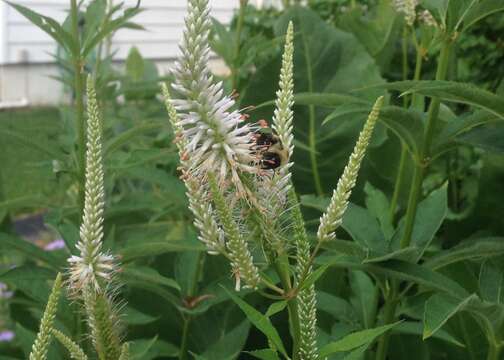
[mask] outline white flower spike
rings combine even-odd
[[[232,97],[223,94],[222,83],[215,83],[210,71],[207,66],[210,55],[210,48],[208,42],[211,24],[209,13],[208,0],[188,0],[188,15],[185,20],[186,25],[181,46],[182,58],[176,65],[174,71],[175,81],[173,87],[180,98],[172,101],[179,115],[178,125],[182,128],[182,134],[185,139],[190,171],[194,177],[205,178],[208,172],[214,173],[218,182],[221,187],[231,183],[235,186],[241,196],[246,194],[246,189],[240,178],[240,174],[244,172],[257,173],[257,168],[254,164],[255,160],[251,150],[251,144],[253,140],[253,130],[251,125],[245,123],[245,117],[237,110],[231,110],[235,103]]]

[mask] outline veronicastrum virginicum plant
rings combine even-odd
[[[166,85],[162,86],[169,117],[176,137],[175,141],[179,149],[181,178],[185,182],[189,204],[200,239],[206,245],[209,255],[221,254],[229,260],[235,279],[235,290],[248,289],[257,290],[265,288],[274,293],[265,295],[279,299],[288,308],[293,347],[290,356],[269,320],[235,295],[229,294],[247,315],[252,323],[268,336],[270,348],[258,351],[257,356],[261,353],[276,357],[278,351],[286,358],[305,360],[318,359],[338,350],[328,346],[321,350],[317,346],[315,281],[322,271],[313,271],[313,261],[321,245],[335,237],[334,232],[340,225],[382,105],[383,98],[378,99],[366,122],[325,214],[321,218],[317,243],[313,251],[291,181],[291,157],[294,149],[293,138],[293,47],[294,29],[292,23],[288,25],[272,128],[266,130],[263,121],[257,124],[246,122],[248,117],[233,108],[235,102],[233,98],[225,95],[221,83],[215,82],[208,68],[210,49],[207,41],[210,29],[210,11],[207,0],[189,0],[186,21],[186,26],[181,47],[182,55],[174,69],[173,97]],[[281,160],[274,166],[266,166],[272,151],[276,151]],[[271,267],[276,271],[276,280],[267,275],[265,271]],[[363,336],[365,344],[371,342],[377,334]],[[266,138],[273,142],[263,145]],[[263,135],[269,130],[271,135]]]
[[[79,255],[72,255],[68,260],[70,267],[68,277],[66,282],[69,299],[76,301],[81,304],[89,332],[89,337],[93,344],[97,357],[101,360],[125,360],[129,358],[129,348],[128,343],[122,343],[121,325],[119,319],[119,306],[116,301],[116,294],[119,285],[114,276],[118,270],[117,259],[112,255],[104,251],[102,247],[103,238],[104,186],[104,175],[102,149],[102,119],[98,105],[92,77],[89,75],[87,82],[87,141],[84,208],[79,240],[75,247],[79,250]],[[67,349],[73,359],[84,360],[87,356],[79,345],[63,333],[55,328],[54,323],[58,303],[63,285],[62,275],[58,273],[41,322],[40,329],[30,355],[30,360],[46,360],[50,343],[53,335]]]

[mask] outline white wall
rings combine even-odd
[[[146,10],[135,18],[135,21],[144,26],[148,31],[140,31],[125,29],[118,32],[114,38],[113,49],[118,51],[117,57],[121,59],[125,58],[131,46],[136,45],[145,57],[159,59],[172,58],[178,54],[178,44],[182,31],[186,7],[186,0],[142,0],[142,7]],[[55,52],[56,46],[53,40],[46,34],[34,26],[13,8],[2,3],[3,15],[0,19],[0,23],[4,21],[3,48],[3,54],[0,52],[0,63],[13,63],[26,62],[35,63],[52,61],[51,54]],[[14,3],[26,6],[37,12],[54,18],[59,21],[64,20],[68,8],[69,0],[18,0]],[[209,0],[212,7],[212,16],[223,22],[228,22],[239,0]],[[125,0],[126,5],[132,6],[136,5],[136,0]],[[114,0],[118,4],[119,0]]]
[[[14,9],[0,0],[0,102],[10,102],[25,99],[32,105],[47,104],[56,104],[62,101],[61,85],[50,77],[58,74],[58,70],[52,63],[52,55],[56,50],[56,44],[48,35],[34,26]],[[124,29],[118,32],[113,40],[112,50],[117,50],[116,60],[123,60],[132,46],[137,46],[144,57],[156,60],[165,64],[179,54],[178,44],[181,38],[186,10],[186,0],[142,0],[142,7],[146,10],[133,20],[144,26],[148,31],[139,31]],[[26,6],[44,15],[50,16],[60,21],[65,18],[69,0],[13,0],[15,3]],[[234,9],[239,5],[239,0],[209,0],[212,7],[212,16],[225,23],[231,19]],[[116,0],[115,3],[123,1],[130,6],[136,5],[136,0]]]

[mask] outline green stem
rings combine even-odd
[[[489,346],[487,357],[487,360],[499,360],[500,358],[500,354],[502,349],[503,348],[494,342],[496,341],[490,341]]]
[[[405,231],[401,241],[401,248],[407,247],[410,243],[419,200],[426,167],[428,166],[430,160],[429,157],[434,134],[437,126],[440,103],[439,98],[432,98],[428,113],[428,117],[423,144],[421,147],[418,159],[416,159],[416,164],[413,182],[408,201],[405,224]],[[438,66],[436,76],[436,80],[444,80],[446,77],[452,45],[451,39],[444,42],[438,62]]]
[[[84,62],[80,53],[80,37],[78,21],[78,11],[77,0],[71,0],[71,12],[72,36],[75,43],[75,49],[72,55],[74,70],[74,82],[76,122],[77,142],[77,165],[79,176],[79,185],[78,204],[80,211],[83,211],[85,191],[85,157],[86,149],[85,128],[84,105],[84,84],[82,70],[83,72]]]
[[[292,360],[299,360],[299,349],[300,327],[298,309],[295,296],[287,300],[287,304],[289,316],[289,322],[292,338],[293,344],[292,349]],[[278,260],[275,264],[275,269],[281,281],[285,294],[290,294],[292,291],[292,283],[290,278],[289,265],[287,256],[283,256],[284,258]]]
[[[393,224],[401,188],[403,184],[406,172],[407,149],[403,141],[401,144],[401,153],[399,166],[390,207],[390,213],[389,215],[391,223]],[[402,72],[403,80],[407,80],[409,71],[408,64],[408,35],[409,31],[407,26],[405,26],[403,31],[402,52]],[[419,49],[417,46],[417,54],[414,80],[418,80],[420,78],[421,66],[422,66],[421,62],[422,58],[418,59]],[[403,99],[403,105],[406,109],[408,106],[408,100],[406,96]],[[413,103],[415,100],[415,95],[413,95]]]
[[[401,152],[399,166],[395,182],[393,195],[391,201],[389,213],[390,221],[392,223],[394,223],[394,219],[397,207],[399,197],[401,188],[406,174],[405,168],[407,157],[407,150],[405,144],[401,141]]]
[[[239,67],[238,60],[239,62],[240,51],[241,47],[240,46],[243,29],[245,13],[248,0],[240,0],[240,6],[236,32],[235,45],[233,60],[232,77],[232,89],[237,89],[238,83],[238,71]]]
[[[317,157],[316,140],[316,123],[315,108],[312,104],[309,107],[309,139],[310,156],[312,171],[312,173],[316,191],[319,196],[323,195],[323,190],[322,186],[319,172],[318,167]],[[307,68],[308,92],[313,92],[314,90],[313,74],[312,73],[311,61],[308,44],[306,38],[302,32],[301,37],[303,42],[305,61]]]
[[[183,316],[183,322],[184,320],[179,356],[179,360],[183,360],[187,359],[188,351],[188,341],[190,324],[192,320],[192,315]],[[203,265],[205,253],[201,251],[198,256],[195,273],[192,282],[191,286],[188,290],[187,297],[191,297],[195,295],[197,291],[197,288],[199,276],[203,268]]]
[[[395,319],[395,315],[397,304],[397,296],[396,298],[397,290],[397,284],[395,280],[391,280],[391,288],[389,293],[385,300],[384,311],[383,325],[392,323]],[[390,332],[388,332],[383,335],[379,338],[377,349],[376,356],[375,360],[385,360],[388,352],[388,348],[390,340]]]
[[[409,70],[408,61],[408,48],[409,38],[408,34],[409,32],[409,28],[405,25],[403,29],[402,46],[402,79],[407,81],[408,77]],[[403,105],[406,109],[408,106],[408,96],[403,96]]]
[[[187,350],[188,344],[188,340],[189,328],[192,317],[188,314],[184,319],[184,323],[183,327],[181,345],[180,344],[179,360],[183,360],[187,359],[187,355],[188,351]]]

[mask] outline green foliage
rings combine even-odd
[[[209,39],[213,52],[227,64],[231,74],[223,79],[225,92],[237,89],[237,109],[251,106],[250,123],[273,118],[285,33],[291,20],[294,26],[294,149],[291,188],[283,210],[271,212],[231,196],[223,183],[204,183],[199,203],[213,202],[215,226],[234,236],[223,257],[206,255],[189,210],[178,162],[180,132],[170,131],[157,83],[167,80],[166,95],[172,75],[162,79],[155,64],[132,47],[123,69],[113,66],[114,54],[110,48],[110,39],[119,29],[143,29],[135,20],[141,9],[99,0],[81,3],[71,0],[71,10],[62,24],[12,1],[8,4],[57,42],[58,77],[76,102],[62,108],[0,112],[0,329],[15,330],[15,341],[0,344],[0,360],[28,358],[33,346],[33,358],[64,359],[98,358],[103,359],[168,359],[231,360],[251,357],[269,360],[347,359],[500,360],[504,339],[504,256],[501,189],[504,162],[502,80],[502,0],[422,0],[417,8],[417,21],[405,31],[405,23],[390,1],[310,0],[306,6],[295,0],[284,0],[285,9],[258,9],[243,0],[230,25],[213,20]],[[111,288],[109,294],[89,291],[83,305],[79,299],[60,299],[57,314],[49,283],[68,266],[64,259],[78,254],[79,224],[83,192],[84,76],[93,73],[99,104],[103,111],[103,145],[106,203],[103,244],[104,253],[117,254],[121,267],[115,276],[120,288]],[[317,245],[316,230],[367,114],[371,111],[374,99],[388,91],[350,203],[333,240]],[[23,214],[42,213],[49,238],[62,237],[67,248],[51,251],[43,250],[46,240],[23,235]],[[237,293],[231,290],[238,277],[229,278],[229,249],[236,261],[248,261],[235,276],[251,270],[252,288]],[[428,8],[440,26],[427,27],[419,17]],[[396,182],[401,151],[405,151],[402,184]],[[265,243],[271,238],[285,242],[276,254]],[[284,94],[284,110],[292,105]],[[203,9],[207,0],[193,0]],[[265,191],[267,183],[260,183],[259,191]],[[239,180],[249,183],[256,175]]]

